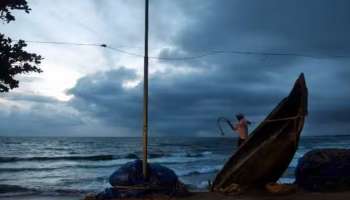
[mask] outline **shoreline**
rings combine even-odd
[[[191,196],[185,197],[170,197],[171,199],[190,200],[230,200],[234,199],[247,200],[269,200],[273,199],[284,200],[320,200],[318,199],[327,200],[345,200],[350,199],[350,190],[346,191],[334,192],[314,192],[298,191],[294,193],[281,195],[273,194],[261,191],[262,192],[249,192],[242,194],[234,194],[230,195],[226,194],[211,192],[193,192]],[[20,196],[4,197],[0,197],[1,200],[79,200],[84,199],[84,196],[48,196],[32,195],[27,196]],[[149,199],[169,200],[169,196],[160,196],[153,196],[141,198],[138,199]],[[127,198],[126,200],[136,199],[138,198]]]

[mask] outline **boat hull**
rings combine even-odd
[[[307,114],[307,99],[308,93],[303,73],[302,73],[295,83],[293,88],[288,97],[282,100],[277,106],[255,130],[250,135],[247,141],[238,149],[236,153],[231,156],[222,169],[217,175],[212,186],[213,191],[229,192],[231,185],[240,185],[240,187],[255,187],[264,185],[268,183],[277,181],[288,167],[297,149],[300,135],[303,128],[305,117]]]

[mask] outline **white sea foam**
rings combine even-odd
[[[0,152],[0,176],[1,184],[13,185],[17,185],[24,188],[34,188],[39,192],[46,189],[59,195],[68,191],[99,192],[108,186],[108,177],[121,165],[134,160],[137,156],[141,158],[142,152],[137,152],[140,148],[138,138],[58,138],[53,140],[52,138],[0,138]],[[215,139],[211,138],[179,138],[175,140],[163,138],[151,140],[153,144],[149,150],[149,162],[162,164],[174,170],[186,184],[193,185],[193,188],[202,189],[206,189],[208,184],[207,179],[213,179],[224,163],[233,154],[232,143],[226,139],[222,138]],[[314,148],[347,147],[350,141],[350,137],[317,137],[313,138],[301,138],[298,149],[286,172],[279,181],[282,183],[294,183],[294,169],[297,165],[298,161],[305,153]],[[22,190],[21,188],[10,188],[12,192]],[[166,140],[167,144],[163,145]]]
[[[295,178],[281,177],[278,181],[278,183],[289,184],[290,184],[294,183],[295,179]]]
[[[215,173],[221,169],[222,167],[222,165],[216,165],[212,166],[204,166],[200,168],[195,168],[187,170],[177,170],[175,169],[176,174],[179,176],[186,176],[195,175],[204,174]]]

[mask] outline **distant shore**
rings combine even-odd
[[[193,200],[230,200],[234,199],[245,200],[269,200],[273,199],[284,200],[320,200],[318,199],[327,200],[345,200],[350,199],[350,191],[338,192],[321,192],[323,193],[315,192],[307,192],[299,191],[293,194],[283,195],[274,195],[263,192],[241,194],[237,195],[225,195],[217,193],[203,192],[197,192],[192,195],[188,197],[180,198],[172,198],[170,199]],[[4,197],[0,198],[2,200],[79,200],[85,198],[82,196],[19,196],[17,197]],[[149,198],[150,199],[169,200],[168,196],[154,196]],[[143,199],[147,199],[147,197]]]

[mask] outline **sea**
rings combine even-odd
[[[142,158],[142,138],[120,138],[116,137],[106,138],[38,137],[0,137],[0,197],[10,197],[28,195],[46,196],[81,195],[100,192],[109,187],[108,178],[120,166],[137,158]],[[158,163],[173,169],[180,179],[192,190],[206,190],[208,186],[208,181],[212,181],[217,173],[223,166],[225,162],[236,150],[237,139],[225,137],[210,138],[172,137],[159,137],[157,138],[149,138],[149,162]],[[280,183],[294,183],[294,173],[299,158],[309,151],[316,148],[350,148],[350,136],[321,136],[313,137],[301,137],[298,149],[289,167],[280,179]]]

